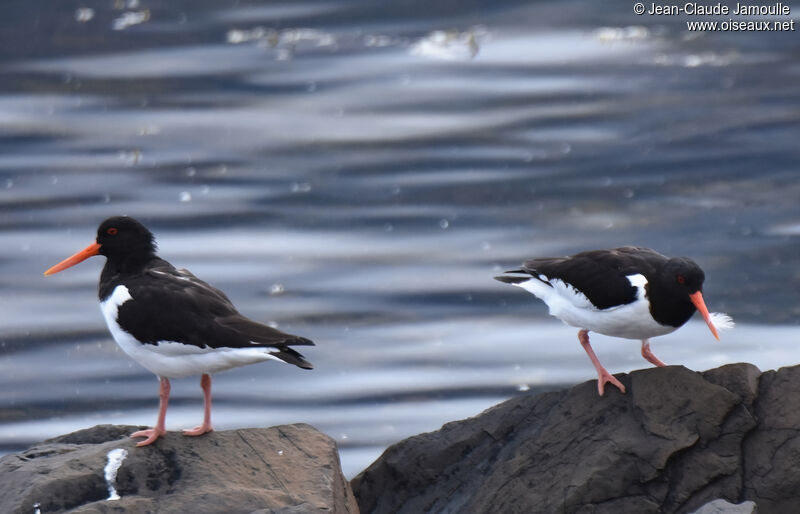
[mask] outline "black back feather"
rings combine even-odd
[[[651,276],[668,261],[668,258],[650,249],[638,247],[623,247],[609,250],[593,250],[579,253],[569,257],[541,258],[531,259],[524,262],[521,270],[509,272],[525,274],[522,278],[505,276],[494,278],[507,283],[518,283],[533,277],[547,283],[555,279],[561,280],[582,292],[596,309],[605,309],[631,303],[636,300],[636,289],[626,277],[630,275],[640,273],[646,276]]]
[[[156,258],[149,264],[146,272],[125,277],[117,277],[101,286],[101,300],[111,294],[114,284],[124,283],[134,301],[125,302],[119,307],[117,320],[121,328],[146,344],[156,344],[160,341],[171,341],[201,347],[222,348],[272,347],[279,351],[271,353],[284,361],[311,370],[311,364],[306,361],[301,354],[288,347],[298,345],[315,345],[311,340],[284,332],[249,319],[239,313],[224,293],[182,269],[176,269],[166,261]]]

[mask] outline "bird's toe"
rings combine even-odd
[[[215,431],[211,425],[206,425],[204,424],[190,429],[186,429],[182,431],[185,436],[198,436],[204,434]]]
[[[131,434],[130,438],[146,437],[146,439],[137,443],[136,446],[140,447],[149,445],[156,441],[159,437],[165,434],[167,432],[165,430],[161,430],[154,428],[149,429],[141,430]]]

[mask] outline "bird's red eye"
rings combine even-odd
[[[110,227],[112,228],[108,228],[106,232],[107,232],[108,235],[115,235],[118,233],[118,229],[114,227]]]
[[[676,278],[677,282],[680,284],[685,284],[686,279],[685,278],[683,275],[678,275]]]

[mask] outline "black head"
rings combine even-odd
[[[694,293],[701,291],[705,277],[703,270],[691,259],[683,257],[669,259],[663,269],[661,275],[662,285],[676,295],[685,298]]]
[[[147,228],[135,219],[125,216],[115,216],[103,221],[98,229],[96,242],[45,271],[44,275],[50,275],[61,271],[81,262],[90,257],[97,255],[102,255],[107,257],[106,269],[113,272],[126,271],[134,271],[155,256],[156,249],[153,235]]]
[[[657,282],[651,285],[650,291],[651,299],[651,312],[656,320],[663,324],[675,326],[680,326],[687,321],[696,310],[702,315],[715,338],[719,339],[719,335],[703,299],[702,288],[705,277],[703,270],[693,261],[687,258],[670,258],[662,269]]]
[[[96,241],[100,246],[98,253],[111,259],[124,260],[131,258],[149,257],[154,255],[156,248],[154,236],[145,226],[135,219],[127,216],[114,216],[103,221],[98,228]]]

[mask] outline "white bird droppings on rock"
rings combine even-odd
[[[117,492],[115,485],[117,473],[128,453],[126,449],[118,448],[110,451],[107,455],[108,462],[104,469],[104,476],[108,486],[109,494],[108,501],[120,500],[120,496]]]

